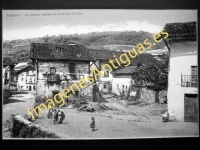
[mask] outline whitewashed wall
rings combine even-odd
[[[120,75],[122,76],[117,76],[119,77],[116,76],[112,78],[112,92],[118,95],[120,95],[120,94],[117,88],[117,83],[122,91],[122,86],[123,84],[125,88],[124,89],[125,91],[127,85],[127,90],[131,82],[131,76],[126,75],[128,76],[123,75],[124,76]]]
[[[169,79],[168,84],[169,82],[168,89],[168,111],[171,118],[174,118],[178,120],[179,121],[184,121],[184,95],[185,93],[190,94],[197,94],[197,88],[191,87],[181,87],[181,73],[184,75],[191,75],[191,66],[197,66],[197,54],[195,53],[191,53],[188,55],[182,53],[182,54],[177,55],[173,55],[170,59],[170,69],[168,79]],[[188,52],[192,51],[197,50],[196,43],[194,42],[191,42],[187,43],[177,43],[172,44],[172,46],[171,51],[176,50],[180,51],[181,52],[187,50]]]

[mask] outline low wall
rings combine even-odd
[[[31,124],[33,123],[25,119],[19,115],[16,115],[12,117],[12,122],[13,120],[11,130],[11,137],[16,138],[59,138],[56,134],[51,132],[45,131],[44,130],[40,128],[40,126],[36,124]]]
[[[155,92],[151,90],[149,90],[146,88],[141,88],[140,91],[140,97],[138,101],[148,101],[150,103],[154,103],[155,101]],[[167,91],[165,90],[159,92],[159,97],[160,103],[164,102],[165,99],[167,95]]]

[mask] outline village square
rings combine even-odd
[[[3,72],[2,76],[3,90],[3,139],[16,138],[81,139],[113,139],[138,138],[199,137],[199,113],[197,65],[197,43],[196,34],[197,26],[196,20],[192,21],[174,21],[164,22],[159,31],[151,34],[145,31],[134,31],[134,27],[129,31],[109,31],[69,35],[49,36],[38,37],[27,40],[5,40],[3,46],[4,53],[3,60]],[[84,12],[79,12],[84,16]]]

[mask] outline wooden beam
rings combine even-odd
[[[100,72],[101,71],[98,66],[94,63],[94,64],[97,68]]]
[[[164,42],[168,49],[168,50],[170,54],[170,48],[165,39],[163,37]]]
[[[93,61],[92,64],[91,63],[90,68],[94,63]]]

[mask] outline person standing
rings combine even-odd
[[[94,117],[91,118],[92,122],[91,120],[90,128],[92,128],[92,131],[95,131],[95,122]]]
[[[61,116],[59,124],[60,123],[61,124],[65,118],[65,115],[63,111],[61,111]]]

